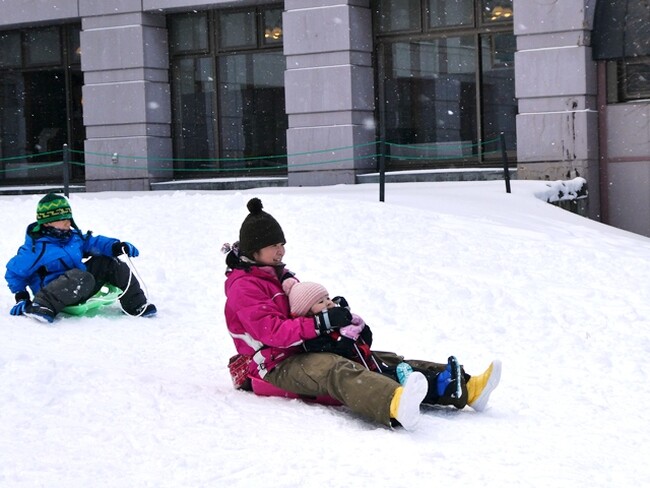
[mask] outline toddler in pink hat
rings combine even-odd
[[[294,316],[312,316],[340,305],[331,299],[327,290],[323,285],[313,282],[300,282],[294,278],[288,278],[282,283],[283,288],[289,299],[291,314]],[[366,324],[361,317],[353,313],[351,324],[341,328],[338,331],[341,335],[355,341],[358,339]]]

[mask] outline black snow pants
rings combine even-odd
[[[124,293],[120,300],[123,310],[130,315],[137,315],[139,308],[146,303],[146,297],[136,277],[131,272],[127,264],[117,258],[104,256],[93,256],[85,262],[87,270],[75,269],[69,270],[39,290],[33,301],[46,306],[58,314],[67,306],[82,303],[99,291],[106,284],[110,284],[121,289]]]

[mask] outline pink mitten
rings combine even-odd
[[[343,336],[356,341],[359,337],[362,331],[365,326],[365,323],[361,317],[353,313],[352,318],[351,324],[346,326],[339,329],[339,333]]]
[[[285,294],[288,296],[293,286],[299,282],[296,278],[290,277],[291,278],[286,278],[282,283],[282,287]]]

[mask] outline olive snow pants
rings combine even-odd
[[[126,292],[120,299],[123,310],[133,315],[137,314],[137,309],[146,302],[146,298],[136,277],[131,275],[128,265],[116,258],[104,256],[93,256],[85,262],[87,270],[73,269],[66,272],[39,290],[34,297],[34,301],[49,307],[57,314],[67,306],[82,303],[99,291],[104,284],[109,283]]]
[[[396,389],[401,385],[389,377],[368,370],[361,364],[336,354],[319,352],[317,353],[303,353],[292,356],[283,361],[264,377],[266,381],[280,388],[300,395],[313,396],[327,395],[339,401],[355,412],[369,419],[390,426],[390,404]]]
[[[283,361],[263,378],[275,386],[300,395],[313,396],[328,395],[345,405],[354,412],[381,424],[390,425],[390,404],[396,389],[401,385],[389,376],[368,370],[359,363],[334,353],[300,353]],[[444,370],[447,365],[417,360],[407,361],[415,369],[436,372]],[[379,359],[390,366],[394,366],[403,361],[403,357],[389,352],[374,352]],[[461,409],[466,403],[467,391],[463,380],[462,406],[457,405],[449,399],[440,398],[437,404],[444,405],[453,404]]]

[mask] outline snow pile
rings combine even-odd
[[[82,229],[131,241],[141,250],[135,264],[160,315],[151,319],[125,317],[116,305],[106,308],[101,316],[64,318],[49,326],[7,313],[15,300],[7,289],[0,297],[0,486],[13,487],[297,487],[381,484],[393,487],[446,486],[519,487],[642,486],[650,479],[649,457],[650,351],[650,240],[567,213],[534,197],[548,189],[545,182],[513,182],[513,194],[505,194],[502,181],[491,182],[387,184],[385,203],[379,203],[377,185],[266,189],[243,191],[72,194],[71,202],[75,220]],[[410,433],[368,423],[345,410],[234,391],[226,365],[234,350],[223,321],[223,243],[235,241],[249,199],[255,195],[282,225],[288,241],[286,263],[303,280],[322,282],[333,294],[343,295],[373,329],[376,349],[394,350],[410,357],[444,360],[454,353],[471,373],[481,372],[495,356],[504,361],[502,380],[484,413],[428,408],[418,431]],[[0,256],[6,263],[23,241],[25,226],[34,219],[38,196],[0,196],[0,210],[5,217]]]

